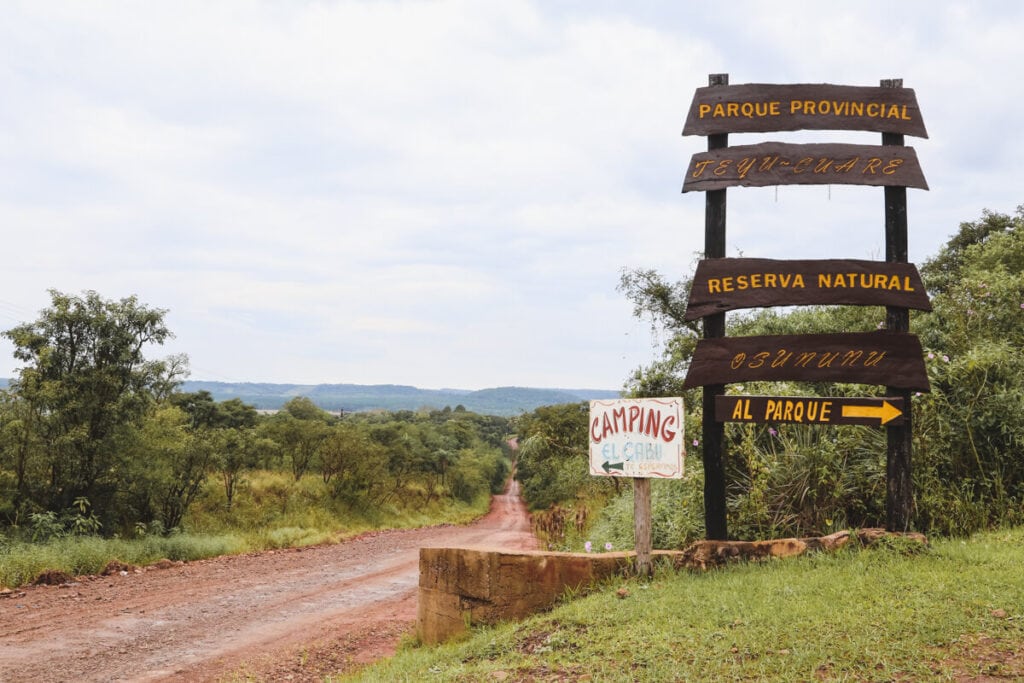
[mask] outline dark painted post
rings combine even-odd
[[[910,527],[913,502],[913,489],[911,475],[912,419],[911,391],[887,386],[887,395],[903,398],[905,417],[901,425],[887,427],[887,467],[886,528],[890,531],[907,531]],[[908,261],[908,232],[906,188],[885,186],[884,190],[885,218],[886,261],[904,263]],[[909,308],[886,306],[886,327],[891,333],[909,333]],[[882,145],[904,146],[904,134],[882,133]],[[880,82],[881,87],[903,88],[903,79],[887,79]]]
[[[704,488],[706,537],[713,540],[725,540],[728,536],[727,530],[724,458],[724,423],[715,420],[715,395],[724,394],[725,385],[706,385],[703,390],[703,416],[702,427],[705,480]],[[726,256],[726,189],[706,191],[705,240],[705,258],[722,258]],[[703,338],[719,338],[725,336],[725,312],[703,317]],[[728,147],[728,133],[708,135],[708,151]],[[709,86],[728,86],[728,74],[709,74]]]

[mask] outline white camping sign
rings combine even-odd
[[[590,402],[589,427],[590,474],[601,476],[619,476],[637,478],[682,478],[685,453],[682,398],[645,398],[641,399],[595,400]]]

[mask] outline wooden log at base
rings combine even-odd
[[[674,563],[674,567],[702,571],[722,566],[731,561],[754,561],[796,556],[813,551],[834,551],[848,544],[854,538],[863,546],[872,546],[887,538],[900,538],[927,546],[927,538],[922,534],[914,532],[891,532],[878,528],[868,528],[854,531],[844,530],[825,536],[799,539],[792,538],[756,541],[732,541],[704,540],[695,542],[686,548]]]

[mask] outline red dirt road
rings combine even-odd
[[[420,546],[491,546],[512,549],[537,549],[526,510],[518,496],[518,483],[514,481],[504,495],[494,496],[490,513],[472,525],[373,533],[336,545],[226,557],[103,577],[82,577],[67,585],[23,588],[0,599],[0,681],[120,681],[315,680],[392,654],[401,637],[414,631]]]

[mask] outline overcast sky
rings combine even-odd
[[[1024,2],[818,2],[557,1],[235,2],[6,2],[0,4],[0,227],[4,238],[0,282],[0,330],[34,319],[49,302],[48,288],[75,294],[92,289],[108,300],[134,295],[147,306],[162,308],[175,339],[149,355],[188,354],[194,379],[308,383],[410,384],[426,388],[516,386],[619,389],[631,371],[658,355],[646,324],[636,320],[617,286],[622,268],[655,268],[674,281],[690,275],[703,244],[704,193],[680,193],[686,163],[707,141],[680,135],[692,94],[717,72],[738,83],[827,83],[874,86],[883,78],[902,78],[916,93],[930,138],[906,138],[918,155],[931,191],[908,190],[910,260],[919,263],[934,254],[963,221],[978,219],[985,208],[1011,214],[1024,201],[1021,173],[1024,156]],[[883,192],[869,187],[786,187],[729,189],[728,255],[773,258],[884,258]],[[878,133],[776,134],[772,139],[878,143]],[[20,367],[7,340],[0,342],[0,378]],[[732,145],[756,140],[733,134]]]

